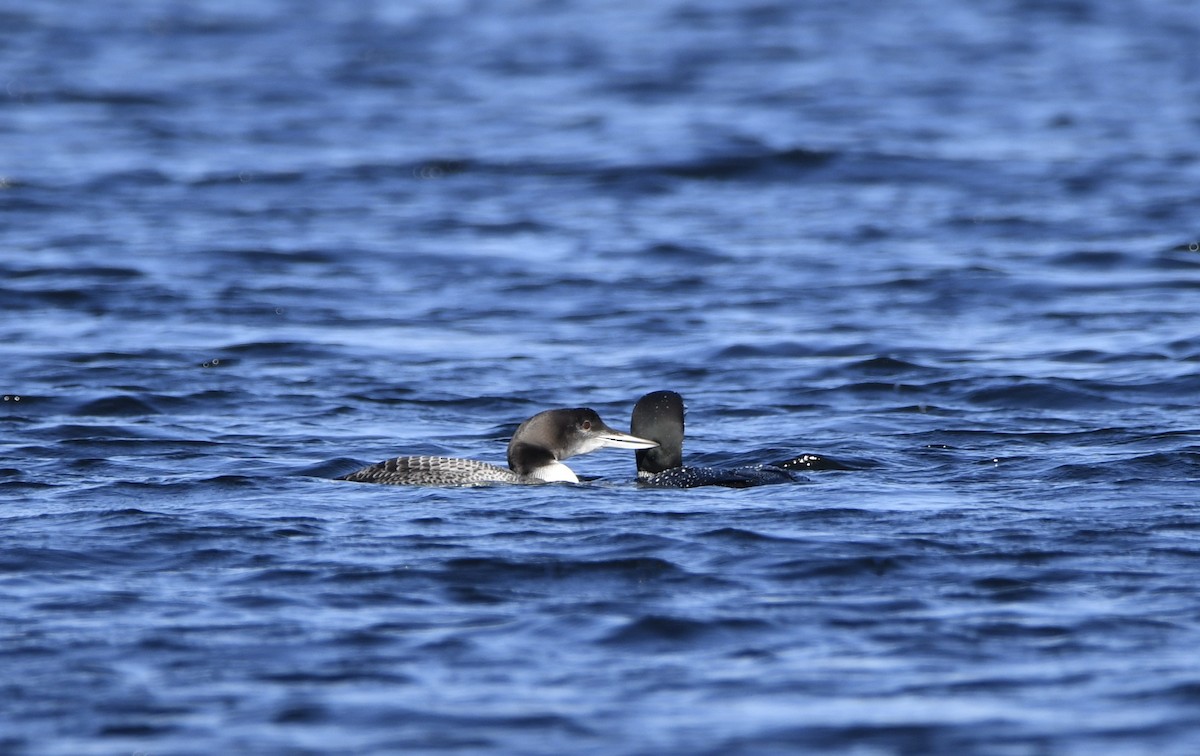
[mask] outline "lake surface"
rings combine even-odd
[[[1200,21],[1192,1],[905,3],[668,0],[664,2],[24,2],[0,1],[0,752],[16,754],[408,753],[637,754],[1194,754],[1200,751]],[[543,408],[589,406],[622,429],[638,396],[661,388],[686,396],[689,464],[742,465],[816,452],[854,468],[807,472],[805,482],[744,489],[651,490],[636,486],[632,451],[605,450],[568,461],[587,484],[433,489],[350,484],[332,478],[399,453],[461,456],[500,462],[516,424]]]

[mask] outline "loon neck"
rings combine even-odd
[[[537,468],[527,475],[534,479],[545,482],[563,482],[578,483],[579,479],[573,471],[566,465],[558,461],[554,461]]]
[[[548,448],[535,444],[517,440],[514,436],[514,440],[510,445],[508,451],[508,460],[509,468],[518,474],[523,476],[536,477],[537,471],[557,465],[565,468]]]
[[[682,397],[674,391],[656,391],[645,395],[636,403],[631,419],[631,434],[659,443],[657,448],[639,450],[635,453],[639,478],[683,466],[682,451],[684,432],[684,406]]]

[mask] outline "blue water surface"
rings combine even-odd
[[[637,754],[1197,754],[1200,746],[1200,20],[1192,1],[943,3],[475,0],[338,3],[273,0],[0,2],[0,752],[16,754],[410,753]],[[637,488],[631,451],[606,450],[568,461],[586,484],[432,489],[338,483],[335,476],[400,453],[464,456],[501,463],[516,424],[543,408],[589,406],[621,429],[640,394],[661,388],[687,397],[689,464],[738,466],[814,452],[848,464],[785,486],[667,490]]]

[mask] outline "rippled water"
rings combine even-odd
[[[384,753],[1200,753],[1200,223],[1200,21],[1191,2],[903,4],[668,2],[0,3],[0,604],[0,751],[22,754]],[[631,452],[603,451],[570,461],[590,484],[471,489],[398,488],[333,482],[334,476],[402,452],[500,461],[515,425],[542,408],[587,405],[621,428],[642,392],[673,388],[689,400],[687,462],[729,466],[818,452],[855,468],[807,473],[808,482],[747,489],[639,490]]]

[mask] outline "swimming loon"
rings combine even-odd
[[[606,425],[594,410],[586,408],[544,410],[523,422],[514,433],[507,450],[508,468],[474,460],[427,456],[407,456],[390,459],[337,478],[341,480],[367,483],[440,486],[497,483],[528,484],[550,482],[579,482],[576,474],[559,460],[607,447],[630,449],[645,449],[657,446],[656,442],[617,431]]]
[[[631,433],[658,442],[657,447],[636,451],[638,483],[658,487],[685,488],[713,485],[738,488],[777,483],[801,482],[805,479],[790,472],[799,469],[850,469],[842,464],[819,455],[807,454],[776,463],[723,468],[684,467],[682,457],[682,447],[684,435],[684,408],[682,396],[672,391],[656,391],[645,395],[636,403],[631,419]]]

